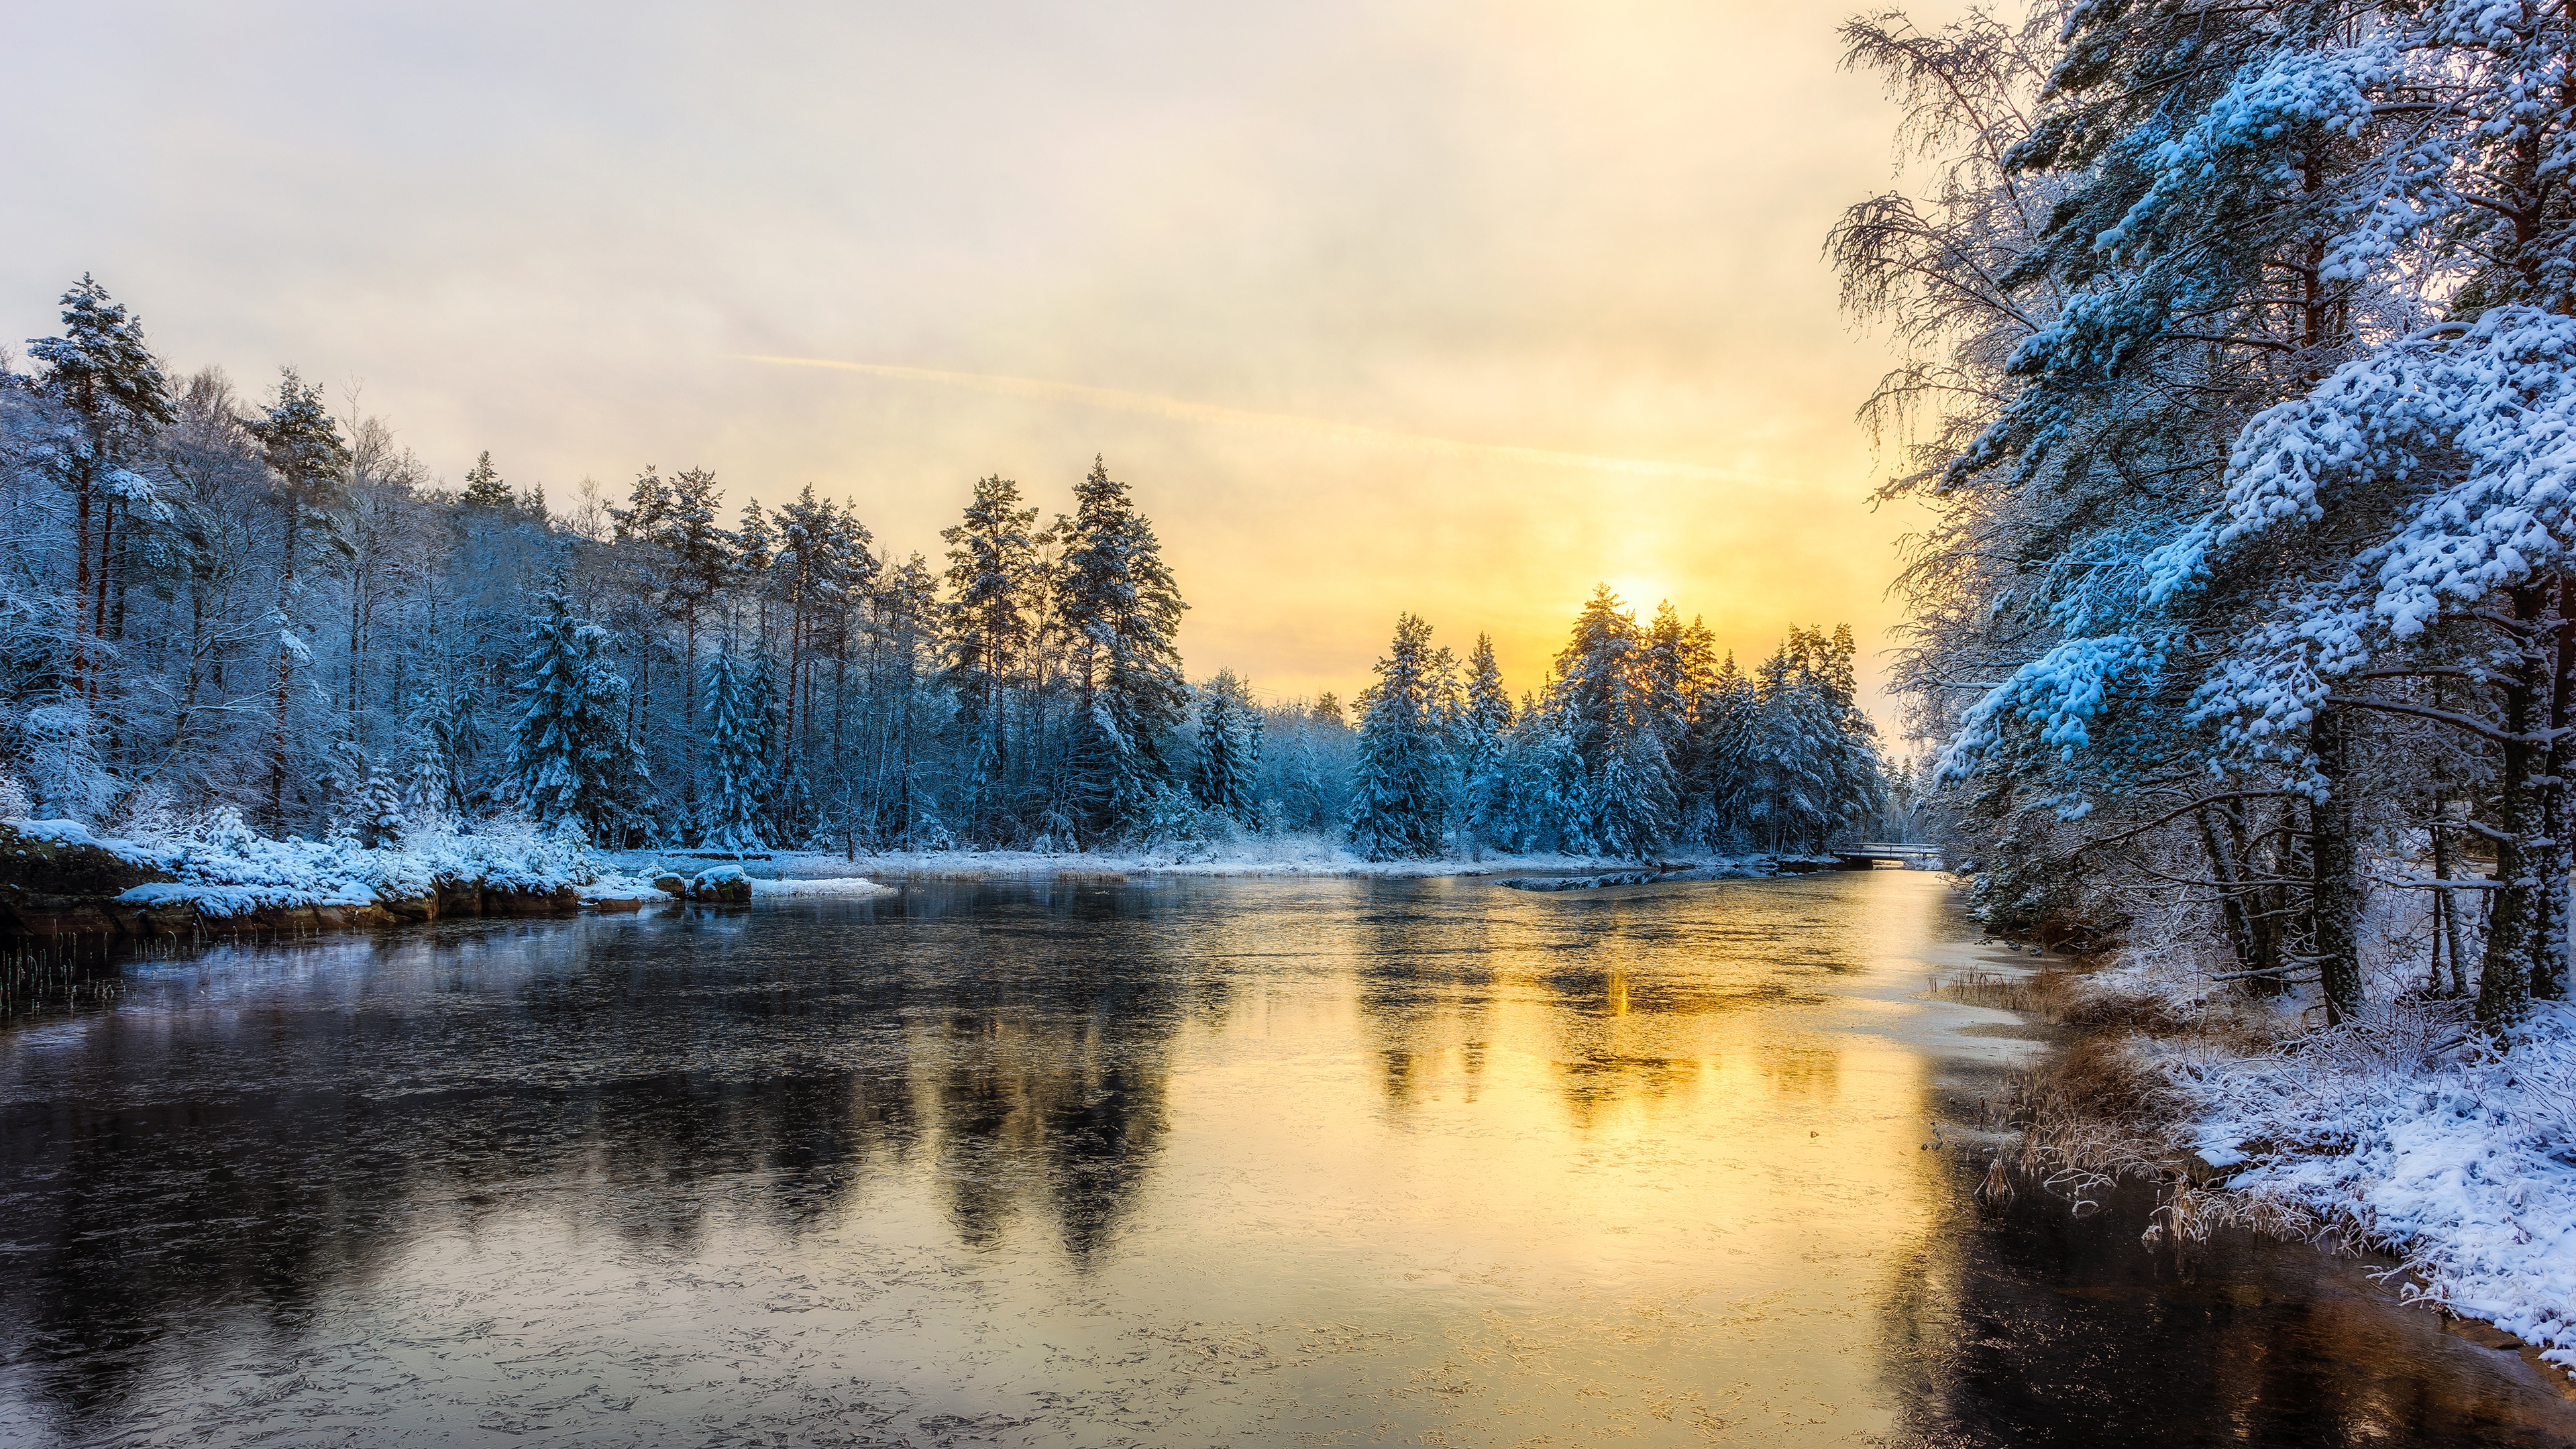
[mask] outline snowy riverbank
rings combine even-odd
[[[2385,1250],[2402,1260],[2410,1294],[2459,1317],[2492,1322],[2562,1369],[2576,1373],[2576,1006],[2547,1002],[2501,1043],[2472,1032],[2465,1003],[2374,996],[2367,1019],[2327,1030],[2296,996],[2275,1005],[2224,994],[2206,973],[2165,960],[2120,964],[2075,981],[2061,1019],[2132,1022],[2114,1035],[2131,1059],[2169,1089],[2161,1146],[2217,1189],[2159,1222],[2190,1234],[2225,1221]]]
[[[702,862],[679,872],[629,873],[573,838],[506,823],[481,825],[471,835],[434,827],[415,831],[398,843],[371,848],[349,840],[267,839],[226,815],[188,828],[142,839],[97,835],[75,821],[0,820],[0,925],[21,938],[156,936],[343,928],[486,914],[564,914],[584,909],[634,909],[679,898],[727,899],[720,887],[743,872]],[[800,880],[791,884],[743,881],[738,895],[867,893],[880,887],[842,872],[840,878]]]
[[[1491,877],[1527,875],[1607,878],[1605,874],[1641,874],[1638,862],[1552,854],[1457,856],[1415,860],[1370,861],[1317,834],[1282,834],[1215,844],[1067,852],[979,850],[843,853],[780,851],[744,856],[740,861],[757,894],[786,893],[803,883],[853,876],[872,880],[943,879],[1050,874],[1114,877],[1136,875],[1232,876]],[[643,880],[663,869],[686,870],[737,859],[714,851],[642,850],[602,856],[607,867]],[[1671,855],[1655,863],[1662,873],[1706,878],[1775,874],[1775,857]]]
[[[434,919],[442,915],[567,913],[583,909],[633,909],[676,901],[732,902],[771,897],[847,897],[881,892],[885,880],[1051,874],[1115,878],[1142,875],[1222,876],[1525,877],[1533,888],[1604,886],[1649,879],[1714,879],[1813,868],[1823,862],[1765,857],[1678,857],[1649,864],[1550,854],[1369,862],[1321,835],[1254,836],[1223,844],[1068,853],[957,851],[845,854],[787,851],[733,855],[676,849],[599,852],[571,837],[506,822],[479,824],[471,834],[432,826],[377,848],[342,839],[267,839],[226,815],[148,838],[105,837],[69,820],[0,820],[0,930],[23,937],[146,936],[332,928]]]

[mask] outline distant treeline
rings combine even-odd
[[[1409,616],[1354,728],[1333,696],[1264,705],[1229,671],[1191,686],[1173,642],[1186,606],[1149,522],[1099,460],[1048,523],[1010,479],[984,478],[946,541],[945,564],[882,552],[852,505],[815,496],[727,513],[713,473],[645,467],[615,502],[586,481],[569,508],[507,482],[486,453],[451,492],[376,418],[339,411],[290,368],[266,397],[247,399],[214,369],[173,380],[127,310],[88,277],[62,297],[63,332],[31,343],[29,373],[0,362],[1,669],[11,707],[0,734],[10,807],[138,831],[229,808],[271,832],[394,838],[421,819],[519,815],[618,845],[1057,848],[1271,830],[1340,831],[1374,857],[1489,846],[1635,855],[1667,843],[1808,845],[1880,808],[1879,756],[1852,694],[1850,635],[1801,633],[1749,678],[1667,609],[1643,630],[1605,592],[1586,609],[1545,690],[1512,704],[1482,643],[1464,677]]]

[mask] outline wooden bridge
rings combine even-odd
[[[1907,869],[1938,870],[1945,868],[1942,853],[1938,845],[1890,843],[1863,843],[1830,850],[1842,869],[1871,869],[1881,862],[1894,862]]]

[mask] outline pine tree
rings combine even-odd
[[[84,640],[104,631],[117,502],[148,505],[155,490],[133,467],[143,462],[156,434],[177,416],[168,382],[134,318],[87,274],[60,298],[62,334],[31,341],[30,356],[47,366],[39,391],[69,414],[73,424],[37,446],[35,461],[75,498],[74,565],[67,610],[70,686],[86,695],[93,692],[91,648]],[[98,523],[93,550],[93,511]]]
[[[294,629],[292,615],[301,529],[307,521],[322,521],[321,512],[340,497],[351,455],[317,388],[303,382],[292,367],[283,370],[274,402],[263,416],[247,425],[262,447],[263,460],[273,477],[273,495],[283,519],[276,602],[272,620],[277,633],[267,821],[272,832],[284,833],[286,784],[289,773],[289,706],[292,669],[310,658],[310,648]]]
[[[1200,803],[1248,828],[1258,829],[1262,822],[1257,782],[1262,748],[1262,719],[1247,684],[1229,670],[1222,670],[1197,692],[1200,723],[1197,754],[1192,777],[1193,791]]]
[[[1446,845],[1448,754],[1444,737],[1447,700],[1454,691],[1446,652],[1431,648],[1429,624],[1409,613],[1400,616],[1389,653],[1375,665],[1376,681],[1364,694],[1349,836],[1352,849],[1366,859],[1428,858],[1439,855]]]
[[[741,854],[765,848],[766,787],[770,755],[763,672],[756,663],[739,660],[729,648],[720,648],[708,663],[706,688],[707,720],[703,750],[707,778],[700,823],[706,847]]]
[[[595,842],[616,842],[641,799],[648,779],[643,762],[622,731],[627,689],[604,658],[608,635],[596,625],[573,617],[568,599],[556,588],[543,596],[543,612],[530,620],[527,648],[519,663],[521,710],[503,767],[509,794],[531,819],[546,827],[579,829]]]
[[[941,533],[948,545],[946,624],[948,659],[944,680],[957,706],[952,726],[962,754],[966,818],[969,828],[991,837],[1000,825],[1001,793],[1013,766],[1006,706],[1009,686],[1029,646],[1031,598],[1038,583],[1036,546],[1030,530],[1039,510],[1019,507],[1019,489],[1014,481],[990,475],[978,481],[962,522]]]

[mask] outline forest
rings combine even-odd
[[[2267,994],[2312,987],[2329,1020],[2358,1020],[2372,995],[2467,1000],[2494,1027],[2568,991],[2570,748],[2576,748],[2576,456],[2568,443],[2576,393],[2576,126],[2564,9],[2468,5],[2114,3],[2040,7],[2018,25],[1983,13],[1936,32],[1884,15],[1848,26],[1849,63],[1885,76],[1910,117],[1900,142],[1923,184],[1853,205],[1829,241],[1852,310],[1887,327],[1906,352],[1864,413],[1906,461],[1885,493],[1931,509],[1901,579],[1916,617],[1898,671],[1918,732],[1938,742],[1942,810],[1974,851],[1987,919],[2015,931],[2071,922],[2105,937],[2153,925],[2224,950],[2239,988]]]
[[[266,834],[388,846],[429,821],[449,830],[504,818],[609,847],[1075,850],[1313,831],[1371,860],[1528,851],[1639,859],[1666,848],[1799,850],[1882,820],[1891,798],[1875,730],[1858,701],[1851,631],[1798,630],[1749,673],[1667,603],[1644,623],[1605,587],[1583,609],[1545,682],[1513,697],[1483,637],[1462,661],[1407,614],[1359,698],[1265,699],[1230,669],[1189,680],[1176,643],[1187,603],[1135,494],[1098,459],[1051,519],[1008,478],[977,480],[938,560],[880,545],[855,502],[804,488],[784,506],[728,505],[712,470],[645,465],[613,491],[585,478],[571,498],[512,483],[486,452],[450,488],[391,428],[288,369],[255,396],[212,369],[180,375],[155,356],[135,314],[88,276],[61,296],[61,333],[29,342],[24,370],[0,353],[1,661],[11,707],[0,729],[7,812],[152,838],[220,817]]]

